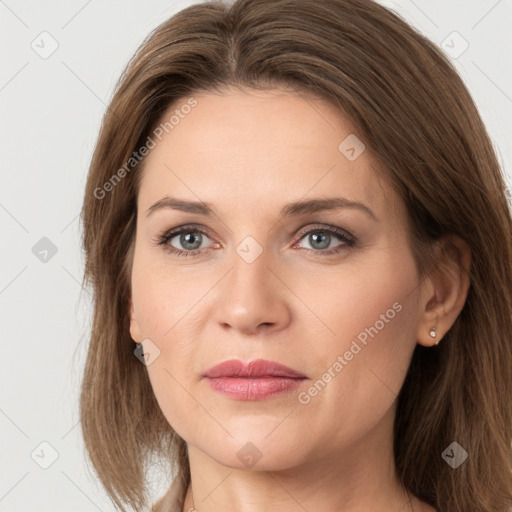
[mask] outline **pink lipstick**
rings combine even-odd
[[[260,359],[245,363],[241,360],[231,359],[223,362],[210,368],[204,375],[210,387],[214,390],[238,400],[261,400],[299,387],[307,377],[303,374],[289,367],[276,362]]]

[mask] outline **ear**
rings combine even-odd
[[[130,322],[130,334],[133,340],[138,343],[142,343],[141,342],[143,338],[141,334],[141,330],[138,322],[136,318],[132,300],[130,296],[129,302]]]
[[[447,236],[440,241],[436,249],[437,254],[435,267],[430,275],[426,278],[421,295],[420,306],[420,317],[418,325],[417,338],[418,343],[425,346],[431,346],[437,344],[452,326],[460,313],[466,300],[470,284],[469,277],[471,262],[471,250],[465,241],[458,237],[452,236]],[[436,336],[430,335],[432,331]]]

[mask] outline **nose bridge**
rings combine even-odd
[[[253,332],[262,324],[275,326],[287,321],[287,312],[286,297],[279,288],[279,281],[274,274],[272,252],[268,247],[264,247],[265,241],[259,243],[253,236],[248,236],[239,243],[232,256],[232,269],[222,288],[222,295],[219,308],[217,312],[219,321],[241,331]]]
[[[270,269],[271,263],[271,259],[270,249],[262,245],[253,236],[247,236],[235,249],[235,253],[233,256],[233,270],[230,282],[230,291],[232,295],[243,302],[248,301],[246,307],[250,306],[257,307],[259,302],[264,303],[271,293],[270,289],[274,284],[271,277],[272,273]]]

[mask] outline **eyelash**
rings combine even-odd
[[[165,250],[180,257],[195,257],[200,255],[205,249],[196,249],[187,251],[174,248],[168,244],[169,240],[183,233],[200,233],[210,238],[208,234],[196,225],[184,225],[166,232],[155,239],[155,244],[164,246]],[[299,242],[307,235],[314,233],[328,234],[333,235],[340,239],[346,245],[328,250],[319,250],[303,248],[305,251],[323,255],[330,255],[341,252],[346,247],[353,247],[357,240],[354,236],[343,230],[334,226],[328,227],[317,225],[300,234]]]

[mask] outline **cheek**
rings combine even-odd
[[[197,338],[198,322],[203,321],[198,302],[214,284],[214,279],[210,285],[206,280],[207,276],[202,280],[193,278],[185,273],[176,272],[175,267],[172,273],[164,267],[152,264],[150,258],[142,254],[134,259],[132,278],[132,296],[136,314],[143,338],[148,338],[158,347],[159,355],[146,367],[153,391],[159,405],[168,422],[181,437],[187,440],[197,419],[204,416],[205,412],[193,398],[190,392],[191,382],[196,376],[193,371],[192,364],[197,358],[198,344],[194,342]]]
[[[167,421],[178,434],[188,442],[190,433],[198,419],[204,417],[204,409],[200,408],[197,401],[193,400],[192,396],[188,390],[189,385],[184,379],[182,374],[178,374],[169,363],[172,359],[166,354],[162,353],[147,369],[153,392],[161,410]]]
[[[355,439],[378,423],[394,403],[404,380],[415,345],[416,319],[416,278],[414,266],[405,260],[398,269],[396,265],[382,265],[379,270],[375,264],[364,271],[347,273],[323,282],[324,297],[317,292],[309,294],[311,308],[319,313],[323,321],[332,332],[323,335],[324,343],[314,343],[315,349],[310,358],[315,368],[315,379],[301,398],[305,413],[317,417],[331,417],[330,425],[340,425],[330,433],[342,443],[349,439]],[[307,293],[305,283],[302,293]],[[315,283],[322,284],[318,278]]]
[[[215,283],[215,276],[207,275],[200,277],[191,272],[187,272],[176,268],[176,264],[167,266],[161,255],[150,255],[141,250],[140,255],[136,253],[132,273],[132,296],[137,320],[145,337],[153,339],[157,343],[169,338],[183,326],[183,319],[187,320],[194,312],[195,306],[201,298]]]
[[[415,343],[415,287],[416,283],[414,269],[404,261],[399,270],[395,264],[392,268],[387,265],[378,270],[358,274],[347,280],[345,292],[339,294],[338,309],[335,314],[337,319],[335,330],[340,333],[340,344],[336,347],[339,354],[343,354],[348,363],[346,367],[351,366],[359,370],[360,385],[364,387],[373,382],[376,386],[387,387],[393,393],[398,393]]]
[[[401,341],[412,339],[410,335],[414,332],[414,301],[416,297],[417,279],[412,261],[404,257],[398,265],[391,254],[380,260],[374,256],[345,266],[340,266],[339,270],[314,269],[297,275],[289,274],[284,280],[293,284],[293,293],[302,300],[296,309],[297,321],[300,325],[302,348],[306,354],[309,347],[314,347],[316,355],[327,355],[331,357],[349,350],[353,340],[357,340],[366,352],[397,349]],[[330,361],[322,357],[320,362],[325,365]]]

